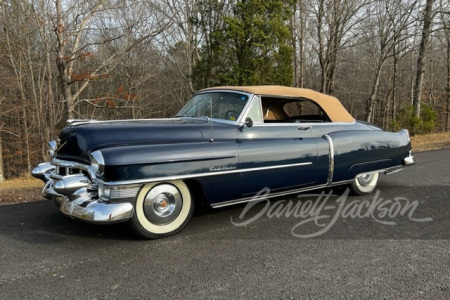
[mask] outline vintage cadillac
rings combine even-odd
[[[360,195],[370,193],[375,189],[380,173],[390,174],[414,163],[408,131],[386,132],[374,125],[355,120],[336,98],[312,90],[277,86],[241,86],[209,88],[199,91],[174,118],[160,119],[102,121],[96,120],[70,120],[56,141],[49,142],[51,161],[39,164],[31,173],[44,181],[43,196],[54,201],[65,215],[89,222],[101,224],[127,221],[132,229],[143,238],[159,238],[178,233],[189,221],[196,203],[206,203],[215,208],[249,201],[264,188],[270,188],[270,197],[347,184],[353,192]]]

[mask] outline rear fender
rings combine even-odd
[[[408,156],[411,149],[411,145],[409,135],[407,130],[404,129],[395,133],[389,132],[368,130],[360,131],[346,131],[330,133],[331,138],[334,146],[334,167],[333,182],[345,181],[353,179],[357,175],[361,173],[384,169],[396,166],[402,166],[404,158]]]

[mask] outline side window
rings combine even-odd
[[[261,123],[263,122],[261,106],[261,99],[259,98],[257,98],[253,103],[249,109],[248,114],[247,112],[247,117],[251,118],[254,123]]]
[[[309,100],[301,100],[303,101],[298,101],[286,103],[283,107],[284,112],[287,114],[290,120],[294,120],[297,122],[328,122],[329,120],[327,116],[317,104]]]

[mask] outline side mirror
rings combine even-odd
[[[249,128],[253,126],[253,122],[251,118],[247,117],[245,120],[245,123],[239,126],[239,129],[242,130],[245,126],[249,127]]]

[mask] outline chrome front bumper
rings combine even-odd
[[[117,193],[112,202],[106,201],[100,197],[98,187],[89,177],[82,174],[72,174],[64,176],[57,174],[55,166],[48,163],[38,165],[33,171],[31,175],[44,181],[45,185],[42,192],[43,198],[52,199],[59,207],[61,212],[69,217],[82,220],[87,222],[99,224],[107,224],[127,221],[133,216],[134,210],[132,202],[139,188],[126,189]]]
[[[71,201],[66,197],[62,197],[60,205],[60,211],[69,217],[78,219],[92,223],[103,224],[121,222],[125,221],[131,218],[133,214],[133,206],[130,202],[118,203],[112,203],[100,202],[97,200],[83,199]]]

